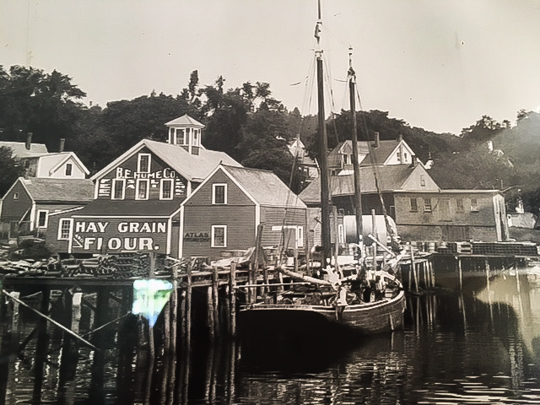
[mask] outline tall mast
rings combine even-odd
[[[322,265],[324,266],[327,259],[331,258],[330,214],[329,172],[328,171],[327,154],[328,146],[325,122],[324,97],[324,86],[322,49],[320,47],[320,35],[322,22],[321,17],[321,7],[320,0],[318,0],[318,18],[315,30],[315,36],[317,40],[316,58],[317,74],[318,106],[318,127],[319,149],[320,178],[321,190],[321,235],[323,251],[323,260]]]
[[[355,72],[352,66],[352,48],[349,48],[349,72],[348,70],[349,81],[350,109],[352,124],[352,159],[354,178],[354,188],[355,192],[354,197],[354,202],[356,222],[356,226],[357,242],[360,243],[362,238],[362,229],[363,231],[362,216],[361,187],[360,178],[360,171],[358,155],[357,123],[356,117],[355,96],[356,77]]]

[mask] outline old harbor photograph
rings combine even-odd
[[[540,34],[540,3],[533,0],[459,1],[369,0],[116,0],[3,0],[0,11],[0,405],[33,404],[88,405],[263,404],[540,404],[540,54],[536,51]]]

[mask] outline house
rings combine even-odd
[[[32,143],[32,133],[27,133],[26,142],[12,142],[6,141],[0,142],[0,147],[6,147],[11,149],[13,157],[19,160],[26,170],[24,178],[19,178],[0,201],[0,240],[32,232],[44,233],[48,226],[49,215],[78,207],[81,208],[90,202],[88,198],[88,189],[93,188],[91,180],[86,180],[89,171],[74,152],[63,152],[65,140],[61,139],[59,152],[50,153],[45,145]]]
[[[11,149],[13,157],[19,160],[26,170],[25,177],[52,178],[79,179],[84,179],[88,176],[89,171],[74,152],[64,152],[64,139],[60,140],[59,152],[49,152],[44,144],[38,144],[32,143],[32,134],[28,133],[26,142],[14,142],[4,141],[0,142],[0,147],[6,147]]]
[[[3,240],[17,235],[35,232],[41,235],[45,233],[49,227],[49,218],[51,214],[84,206],[92,201],[94,187],[92,181],[87,179],[72,180],[59,178],[42,178],[32,177],[26,178],[20,177],[6,193],[2,200],[2,210],[0,214],[0,234]]]
[[[439,187],[433,180],[422,163],[417,159],[413,151],[403,139],[384,141],[379,141],[377,136],[375,142],[371,145],[366,142],[358,142],[358,150],[361,185],[362,213],[368,216],[374,208],[376,214],[383,214],[379,194],[379,190],[382,195],[387,212],[393,217],[395,206],[393,195],[393,190],[401,190],[438,191]],[[328,162],[330,173],[330,193],[333,204],[345,214],[354,214],[353,200],[354,194],[354,178],[352,162],[352,141],[346,141],[339,144],[329,153]],[[305,202],[308,207],[320,207],[320,179],[316,179],[300,193],[299,197]]]
[[[307,184],[311,183],[314,179],[318,177],[318,169],[316,161],[309,156],[303,143],[298,137],[292,143],[288,145],[288,149],[294,158],[298,159],[298,164],[301,171],[302,169],[304,176],[304,183]]]
[[[56,226],[47,239],[57,251],[69,253],[97,253],[146,250],[177,256],[179,251],[181,222],[180,205],[205,179],[221,162],[231,166],[241,166],[236,161],[223,152],[207,150],[201,143],[201,131],[204,125],[186,115],[166,124],[169,128],[168,143],[143,139],[97,173],[91,178],[94,183],[94,201],[81,209],[72,211],[65,215],[57,215],[54,219]]]
[[[182,203],[181,218],[183,239],[181,241],[180,256],[202,256],[217,260],[224,250],[240,250],[255,246],[258,226],[262,224],[261,246],[284,246],[290,249],[297,249],[300,254],[304,253],[307,246],[306,225],[306,205],[271,171],[231,166],[222,164],[214,170],[200,186]]]
[[[495,190],[442,190],[431,177],[425,165],[420,162],[411,148],[403,139],[380,141],[378,135],[372,144],[365,142],[358,143],[362,211],[363,215],[370,215],[373,211],[378,215],[383,214],[383,203],[386,212],[395,222],[398,233],[405,240],[439,240],[458,241],[474,239],[487,241],[508,240],[508,226],[503,194]],[[328,158],[331,202],[338,210],[336,232],[340,243],[345,244],[346,235],[356,235],[355,230],[348,229],[348,225],[355,227],[355,222],[348,220],[347,216],[354,215],[354,180],[352,160],[352,143],[347,141],[341,143],[329,153]],[[299,195],[309,208],[309,218],[314,227],[310,229],[314,244],[320,243],[320,226],[317,220],[320,216],[320,182],[317,178]],[[369,229],[371,221],[363,221]],[[464,207],[470,205],[469,209]]]
[[[403,239],[420,241],[424,240],[465,241],[473,240],[482,241],[506,241],[509,237],[508,222],[504,196],[500,190],[442,190],[438,192],[427,191],[423,192],[394,191],[394,196],[396,209],[395,216],[398,232]]]

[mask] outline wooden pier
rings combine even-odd
[[[236,262],[226,269],[193,270],[191,263],[182,269],[174,265],[171,276],[158,276],[174,285],[171,297],[161,312],[159,323],[152,328],[145,319],[132,314],[134,278],[124,279],[89,277],[9,276],[3,278],[0,305],[1,342],[0,347],[0,389],[0,403],[4,403],[7,394],[15,389],[13,364],[17,358],[23,361],[33,360],[33,387],[30,400],[38,401],[42,391],[46,367],[49,373],[55,369],[59,386],[68,386],[74,380],[81,353],[92,354],[90,401],[95,404],[104,403],[105,370],[112,349],[117,348],[117,386],[127,388],[119,391],[126,395],[125,403],[134,401],[130,393],[134,382],[144,389],[145,394],[141,402],[150,404],[152,388],[156,383],[152,379],[154,368],[159,366],[166,377],[161,383],[161,391],[175,403],[187,402],[187,388],[177,391],[175,387],[189,385],[189,369],[177,370],[177,355],[188,358],[191,350],[193,333],[211,340],[234,337],[236,333],[236,308],[239,303],[253,301],[271,285],[278,283],[274,288],[286,285],[274,269],[236,269]],[[133,363],[137,370],[145,368],[146,381],[135,381]],[[21,327],[23,318],[26,326],[30,323],[35,326],[28,332],[22,334]],[[159,348],[154,345],[155,340],[159,342]]]

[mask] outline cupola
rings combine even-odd
[[[183,148],[191,154],[198,155],[201,147],[201,133],[204,125],[186,114],[165,124],[169,128],[168,133],[168,143],[170,144],[177,145]]]

